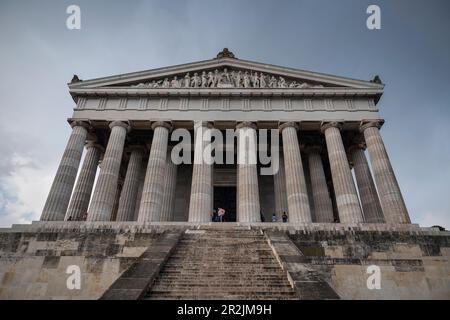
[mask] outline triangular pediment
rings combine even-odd
[[[69,89],[98,89],[117,88],[150,89],[190,89],[194,88],[212,90],[216,88],[239,89],[271,89],[278,88],[287,89],[342,88],[365,89],[382,89],[383,85],[376,81],[365,81],[295,69],[237,59],[233,57],[218,55],[218,58],[209,60],[174,66],[95,79],[83,81],[76,79],[69,84]]]

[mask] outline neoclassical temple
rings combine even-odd
[[[89,80],[81,80],[75,75],[68,87],[75,104],[73,115],[68,121],[72,130],[42,213],[41,221],[81,220],[96,221],[135,221],[142,222],[181,221],[201,223],[210,222],[213,208],[226,208],[225,220],[247,223],[271,220],[274,212],[278,219],[286,212],[290,223],[371,223],[410,224],[410,218],[380,133],[384,121],[379,114],[378,105],[384,86],[378,76],[369,82],[238,59],[225,48],[215,59]],[[236,161],[217,163],[198,161],[209,142],[198,138],[197,132],[212,130],[225,134],[230,128],[237,134],[231,142],[222,143],[221,148],[230,152],[234,160],[240,152],[254,156],[263,150],[272,150],[271,157],[279,157],[279,165],[272,175],[261,173],[268,164],[257,157],[257,163],[240,163]],[[195,160],[176,164],[173,160],[174,151],[178,150],[180,129],[191,134],[191,140],[183,143],[193,152],[186,157]],[[241,131],[259,142],[256,146],[238,142]],[[263,134],[275,131],[278,137],[261,143]]]

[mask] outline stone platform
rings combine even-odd
[[[202,271],[212,277],[212,268],[235,268],[234,273],[241,271],[255,274],[250,290],[247,282],[236,279],[231,287],[236,296],[243,298],[264,299],[262,295],[253,292],[278,292],[282,295],[266,295],[271,299],[450,299],[450,232],[411,224],[350,224],[232,223],[195,223],[173,222],[164,223],[86,222],[34,222],[28,225],[15,225],[11,228],[0,229],[0,299],[90,299],[109,298],[114,299],[203,298],[209,292],[223,292],[223,296],[210,296],[215,299],[233,298],[223,287],[218,291],[219,285],[232,277],[222,274],[208,282],[202,280]],[[67,266],[79,266],[81,273],[81,289],[67,289]],[[369,290],[367,286],[367,268],[372,265],[379,266],[382,288]],[[222,243],[215,256],[207,243],[213,243],[216,237]],[[193,282],[197,282],[196,296],[182,295],[194,287]],[[177,278],[176,274],[184,272],[185,279]],[[203,251],[194,247],[200,243],[203,247]]]

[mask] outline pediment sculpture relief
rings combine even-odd
[[[182,77],[175,76],[171,78],[166,78],[159,80],[154,80],[150,82],[140,83],[132,86],[140,88],[323,88],[323,85],[303,82],[298,82],[294,80],[287,80],[281,76],[270,75],[259,72],[235,70],[229,71],[225,68],[220,71],[218,69],[211,71],[196,72],[192,74],[188,72]]]

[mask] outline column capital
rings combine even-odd
[[[84,120],[69,120],[70,126],[73,128],[77,126],[79,126],[83,127],[88,130],[91,130],[92,128],[90,121]]]
[[[131,127],[128,121],[111,121],[109,125],[110,129],[111,129],[116,126],[120,126],[126,129],[128,133],[130,131]]]
[[[171,123],[166,121],[156,121],[151,124],[152,131],[153,130],[154,130],[158,127],[163,127],[169,130],[169,132],[172,131],[173,127]]]
[[[257,127],[256,124],[250,121],[243,121],[245,122],[241,122],[236,125],[236,129],[247,128],[255,129],[256,131]]]
[[[367,128],[374,127],[380,129],[383,124],[384,124],[384,120],[382,119],[377,119],[373,120],[362,120],[360,124],[360,129],[359,127],[360,132],[364,132]]]
[[[334,127],[340,130],[342,129],[343,123],[342,121],[329,121],[327,122],[323,122],[322,121],[320,130],[323,134],[328,128]]]
[[[292,127],[296,130],[299,130],[299,125],[295,122],[285,122],[281,124],[280,123],[279,128],[280,132],[282,132],[285,128]]]

